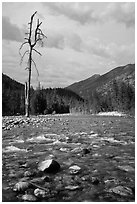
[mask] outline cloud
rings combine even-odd
[[[52,48],[63,49],[65,47],[64,42],[64,36],[61,34],[57,32],[52,30],[53,31],[49,31],[48,35],[47,33],[48,38],[46,39],[45,43],[47,47]]]
[[[49,3],[44,3],[44,5],[48,6],[50,9],[52,13],[52,14],[57,15],[62,15],[66,16],[71,19],[81,23],[82,24],[84,24],[91,20],[95,21],[96,20],[92,14],[92,8],[90,3],[86,3],[82,2],[81,3],[75,2],[63,2],[65,3],[59,2],[51,2]]]
[[[81,45],[82,41],[80,36],[78,34],[71,32],[73,33],[70,33],[63,31],[48,30],[48,34],[47,35],[48,37],[45,42],[45,46],[46,46],[50,48],[54,48],[61,49],[61,50],[66,48],[70,48],[76,51],[80,52],[81,50]]]
[[[84,55],[88,55],[86,54],[93,56],[93,55],[99,58],[100,59],[106,59],[115,60],[116,62],[123,63],[123,64],[126,63],[127,59],[129,59],[129,62],[134,62],[135,58],[135,53],[134,46],[133,42],[132,44],[119,45],[116,43],[105,43],[100,40],[97,38],[93,38],[91,37],[86,39],[86,40],[81,38],[78,34],[71,32],[73,33],[68,33],[62,32],[60,35],[60,33],[56,31],[50,30],[47,41],[47,47],[59,49],[64,51],[65,48],[68,48],[71,52],[72,50],[77,53],[81,53]]]
[[[6,74],[12,78],[13,78],[18,81],[22,83],[24,83],[27,78],[27,73],[24,67],[20,67],[20,57],[18,52],[20,45],[20,43],[16,41],[11,41],[3,40],[2,43],[2,72]]]
[[[81,52],[82,50],[81,51],[82,44],[82,40],[80,36],[78,34],[74,33],[68,34],[70,33],[66,34],[65,42],[66,46],[70,48],[75,50],[76,51]]]
[[[115,60],[119,65],[124,64],[130,63],[134,63],[135,61],[135,45],[133,44],[127,45],[123,45],[119,46],[114,43],[111,43],[108,47],[108,51],[110,54],[111,59]]]
[[[127,27],[134,26],[135,22],[135,3],[133,2],[125,2],[119,3],[121,2],[110,3],[106,3],[106,7],[103,7],[103,9],[101,9],[101,5],[98,4],[99,10],[97,9],[92,8],[92,3],[90,2],[85,2],[87,3],[81,2],[63,2],[65,3],[59,2],[51,2],[49,3],[42,3],[45,5],[49,8],[53,16],[54,15],[63,15],[82,24],[90,23],[92,22],[96,22],[100,23],[110,21],[108,20],[113,20],[119,23],[122,23],[126,25]]]
[[[16,25],[11,23],[9,18],[4,16],[3,18],[2,16],[2,38],[8,40],[14,41],[21,42],[23,38],[22,39],[22,34],[20,30]]]
[[[82,49],[83,51],[84,52],[90,54],[93,56],[99,57],[99,59],[108,59],[112,61],[113,60],[119,64],[134,63],[135,59],[135,47],[134,43],[130,44],[121,44],[121,45],[114,43],[104,43],[98,39],[90,38],[91,39],[87,39],[87,41],[82,43],[81,51]]]
[[[95,38],[91,38],[87,39],[84,43],[83,41],[82,48],[85,52],[92,53],[90,54],[95,55],[101,57],[106,58],[110,57],[110,52],[109,54],[108,46],[104,44],[99,39]]]
[[[109,20],[113,20],[119,23],[123,23],[124,24],[128,27],[130,27],[134,26],[135,22],[135,4],[134,2],[130,3],[132,2],[128,2],[120,3],[121,2],[114,3],[110,2],[112,3],[109,3],[106,7],[101,13],[97,14],[97,13],[95,14],[96,18],[100,19],[100,21],[104,21],[105,22]]]

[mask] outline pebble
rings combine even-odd
[[[60,181],[60,183],[62,183],[66,185],[66,186],[73,185],[74,185],[74,180],[72,175],[63,175],[63,176]],[[59,183],[59,182],[58,181],[58,183]]]
[[[73,190],[71,191],[79,189],[79,186],[75,186],[69,185],[70,186],[66,186],[65,189],[69,190]]]
[[[25,177],[28,177],[33,176],[33,173],[29,171],[25,171],[24,174]]]
[[[94,185],[98,185],[100,181],[99,180],[97,177],[91,177],[91,183]]]
[[[107,188],[108,187],[114,185],[118,184],[117,185],[119,184],[119,180],[114,178],[110,178],[105,180],[104,181],[104,182]]]
[[[69,166],[70,174],[78,174],[80,172],[81,168],[79,166],[75,165],[70,167]]]
[[[83,149],[83,154],[89,154],[90,152],[90,150],[86,148]]]
[[[11,178],[12,178],[16,177],[16,173],[15,172],[11,170],[8,176]]]
[[[7,153],[10,152],[19,152],[19,151],[23,152],[27,152],[27,150],[25,149],[21,149],[12,145],[10,146],[5,147],[5,149],[3,149],[3,152]]]
[[[46,182],[51,182],[53,180],[48,176],[44,176],[40,178]]]
[[[13,191],[24,191],[29,187],[29,183],[24,181],[19,181],[21,182],[16,183],[13,189]]]
[[[34,195],[28,194],[26,194],[22,196],[22,200],[27,201],[32,201],[33,202],[37,200],[37,199]]]
[[[49,189],[47,189],[43,190],[38,188],[34,190],[34,195],[39,198],[45,198],[48,193],[49,195]]]
[[[60,148],[60,151],[64,152],[68,152],[70,150],[67,148]]]
[[[32,118],[34,117],[30,118],[24,118],[17,116],[16,118],[14,115],[14,119],[8,119],[8,118],[4,120],[8,120],[4,123],[3,121],[2,128],[4,130],[11,130],[9,129],[21,126],[23,127],[25,123],[26,124],[36,125],[35,126],[40,124],[38,123],[43,123],[47,121],[47,119],[37,118]]]
[[[109,191],[107,192],[118,194],[122,196],[130,196],[134,193],[132,193],[132,189],[128,188],[129,187],[120,186],[116,186],[116,187],[109,189]]]
[[[19,180],[24,182],[25,180],[25,182],[29,180],[31,178],[27,177],[24,177]]]
[[[10,178],[15,178],[16,176],[16,174],[12,173],[11,173],[7,176]]]
[[[135,169],[132,167],[127,165],[125,166],[118,166],[119,169],[127,172],[135,172]]]
[[[73,164],[74,162],[70,157],[69,159],[63,162],[63,164],[66,164],[64,165],[69,166]]]
[[[40,183],[38,184],[43,183],[44,178],[43,180],[43,178],[45,177],[36,177],[38,178],[34,178],[30,181],[34,183]]]
[[[77,147],[72,150],[70,151],[73,153],[78,153],[82,151],[82,148],[81,147]]]
[[[101,155],[97,153],[96,153],[91,156],[95,157],[101,157]]]
[[[94,148],[99,148],[101,146],[94,144],[96,145],[91,146]]]

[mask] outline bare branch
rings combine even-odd
[[[35,62],[32,58],[31,61],[32,61],[37,72],[38,77],[39,75],[39,73]]]
[[[41,21],[39,24],[39,28],[42,23]]]
[[[33,47],[32,51],[33,50],[41,56],[43,55],[35,49]]]
[[[19,49],[19,53],[21,56],[21,53],[20,52],[23,46],[29,42],[25,42],[23,43],[22,43],[21,47]]]
[[[35,42],[37,40],[37,36],[38,30],[40,26],[42,23],[41,21],[39,24],[39,18],[37,21],[37,26],[35,30]]]
[[[29,40],[28,40],[30,45],[31,45],[31,41],[32,29],[33,19],[35,15],[37,12],[37,10],[31,17],[31,22],[28,24],[30,25],[29,32]]]
[[[24,39],[28,41],[29,43],[29,39],[25,37]]]
[[[32,22],[34,17],[37,12],[36,10],[35,12],[31,17],[31,22]]]
[[[29,53],[29,50],[28,50],[26,51],[25,51],[21,58],[20,64],[22,64],[24,58],[27,53]]]
[[[36,184],[31,181],[28,182],[36,188],[42,189],[42,190],[46,191],[46,188],[40,186]]]
[[[43,33],[41,29],[39,29],[37,30],[41,32],[39,33],[38,34],[43,36],[47,38],[47,36]]]
[[[36,44],[37,42],[41,40],[41,39],[38,38],[32,45],[32,49]]]

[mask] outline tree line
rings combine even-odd
[[[35,90],[31,86],[30,95],[30,113],[35,115],[42,114],[68,113],[95,113],[107,111],[117,111],[130,112],[134,113],[135,109],[135,89],[129,84],[124,83],[123,81],[119,81],[113,80],[109,90],[104,93],[100,91],[94,90],[90,96],[89,100],[85,100],[75,93],[67,89],[59,88],[50,88],[46,89],[40,88]],[[7,86],[3,86],[2,93],[2,115],[16,115],[18,114],[23,115],[25,114],[25,105],[24,88],[19,89],[18,90],[16,86],[15,89],[11,88]]]
[[[82,108],[84,102],[84,99],[83,99],[72,91],[61,88],[56,88],[40,89],[34,90],[32,86],[30,92],[30,114],[38,115],[39,114],[45,114],[62,113],[79,112],[83,109]],[[19,115],[17,114],[24,115],[25,113],[25,97],[24,90],[12,90],[8,88],[9,89],[2,89],[2,115]]]
[[[134,114],[135,110],[135,88],[129,84],[124,82],[125,81],[119,81],[113,80],[110,87],[108,88],[110,89],[105,92],[93,91],[90,97],[89,102],[91,110],[91,112],[93,111],[98,112],[115,111],[119,111],[126,112]]]

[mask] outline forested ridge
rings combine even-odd
[[[94,75],[86,80],[74,84],[66,88],[48,88],[46,89],[39,87],[35,90],[31,86],[31,102],[30,106],[31,110],[31,114],[44,114],[67,113],[96,113],[102,111],[121,111],[130,113],[134,114],[135,108],[135,74],[134,69],[135,65],[129,66],[128,64],[127,66],[119,67],[112,70],[106,74],[101,76],[99,75]],[[17,82],[4,74],[2,74],[2,115],[8,115],[25,114],[25,97],[24,95],[25,91],[25,87],[22,83]]]
[[[76,93],[82,97],[87,99],[91,97],[92,93],[96,90],[100,92],[106,92],[110,89],[112,84],[114,80],[118,82],[123,82],[127,85],[129,84],[130,86],[135,88],[135,64],[128,64],[128,65],[117,67],[102,75],[96,74],[87,79],[74,83],[65,88],[71,90]]]
[[[31,88],[31,102],[30,106],[31,110],[31,114],[47,114],[60,113],[81,112],[82,109],[84,104],[84,99],[72,91],[61,88],[50,88],[44,89],[39,87],[35,91],[32,86]],[[22,83],[17,82],[4,74],[2,74],[2,114],[4,115],[8,115],[25,114],[25,87]]]

